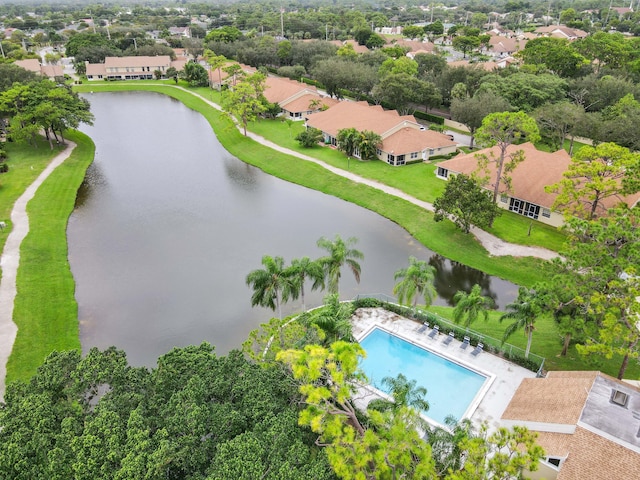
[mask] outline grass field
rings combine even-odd
[[[7,383],[17,380],[27,380],[52,350],[80,349],[78,326],[77,305],[74,298],[75,284],[68,264],[66,230],[68,218],[74,207],[77,191],[94,156],[94,144],[88,137],[78,132],[68,132],[67,137],[78,145],[69,158],[50,175],[27,206],[27,212],[29,216],[30,230],[21,247],[21,257],[17,277],[18,292],[14,303],[14,321],[18,327],[18,334],[7,367]],[[23,163],[22,170],[30,170],[35,158],[39,158],[44,148],[33,150],[26,148],[21,158],[13,157],[11,162]],[[32,182],[25,178],[24,188]],[[49,163],[42,158],[42,164]]]

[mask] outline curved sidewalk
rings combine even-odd
[[[34,196],[38,188],[51,173],[68,158],[75,147],[75,143],[67,140],[67,145],[64,151],[60,152],[47,166],[36,179],[15,202],[11,214],[12,227],[7,239],[0,261],[0,267],[2,271],[2,277],[0,281],[0,401],[4,400],[4,395],[6,384],[6,367],[17,333],[17,327],[13,320],[14,301],[16,294],[16,278],[20,260],[20,250],[21,244],[29,231],[29,221],[26,209],[28,203]]]

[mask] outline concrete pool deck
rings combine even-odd
[[[500,426],[500,418],[521,382],[525,378],[535,378],[537,374],[487,352],[482,352],[476,356],[471,355],[472,347],[465,349],[459,348],[462,342],[454,339],[448,346],[443,343],[445,335],[441,333],[433,339],[428,336],[430,329],[419,333],[420,324],[414,321],[380,308],[361,308],[356,311],[353,317],[353,334],[358,341],[373,328],[379,327],[414,344],[438,354],[453,361],[494,377],[469,418],[475,423],[479,424],[486,420],[490,431],[496,429]]]

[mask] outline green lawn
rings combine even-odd
[[[27,206],[30,230],[21,247],[21,257],[17,277],[17,293],[14,309],[14,320],[18,327],[18,334],[7,367],[7,383],[16,380],[28,380],[49,353],[55,350],[80,349],[78,326],[77,305],[74,298],[75,284],[68,264],[66,231],[68,218],[74,207],[77,191],[94,156],[94,145],[90,138],[78,132],[68,132],[67,137],[78,145],[69,158],[50,175]],[[27,164],[31,163],[32,153],[37,159],[45,149],[41,148],[37,150],[25,150],[23,161]]]
[[[55,155],[59,152],[61,148],[50,149],[47,140],[41,139],[38,143],[38,148],[21,143],[5,142],[5,146],[8,156],[7,162],[9,166],[9,171],[0,175],[0,221],[6,222],[7,228],[0,232],[0,253],[4,248],[7,237],[11,230],[10,214],[15,202],[44,169]]]
[[[531,352],[545,358],[545,370],[599,370],[616,377],[622,361],[622,357],[616,356],[610,360],[599,357],[585,358],[577,353],[574,344],[570,348],[566,357],[560,357],[563,338],[558,332],[553,317],[550,315],[539,318],[536,322],[531,348]],[[503,312],[491,311],[487,323],[480,319],[471,325],[471,329],[489,337],[501,340],[504,330],[509,322],[500,323],[498,319]],[[523,331],[515,332],[507,342],[523,349],[526,347],[526,337]],[[453,307],[430,306],[428,310],[452,321]],[[640,364],[631,360],[625,374],[625,378],[640,378]]]
[[[322,160],[334,166],[348,170],[362,176],[399,189],[416,198],[431,203],[444,192],[446,182],[435,177],[436,163],[417,163],[394,168],[381,161],[371,161],[365,162],[353,159],[349,161],[343,153],[333,148],[320,146],[309,149],[302,148],[294,139],[297,133],[303,130],[302,122],[284,122],[280,120],[261,120],[250,124],[250,130],[280,145]],[[559,229],[508,211],[503,212],[489,232],[508,242],[531,246],[540,246],[557,252],[563,247],[566,237]]]

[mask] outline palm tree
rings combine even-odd
[[[338,130],[336,138],[338,149],[344,152],[348,158],[352,156],[357,148],[360,135],[358,131],[354,128],[347,128]]]
[[[357,147],[362,160],[371,160],[377,158],[377,150],[382,142],[382,137],[373,131],[369,131],[365,130],[360,133],[360,137],[358,141]]]
[[[360,279],[361,267],[357,260],[361,260],[365,258],[362,252],[352,247],[358,242],[357,238],[351,237],[345,241],[337,234],[334,241],[322,237],[317,241],[317,245],[328,252],[328,255],[317,260],[323,267],[328,286],[329,293],[339,293],[339,282],[341,274],[341,269],[345,265],[350,269],[356,280],[359,284]]]
[[[508,312],[502,315],[499,319],[500,323],[504,320],[513,320],[513,323],[508,326],[503,334],[503,343],[516,331],[522,328],[527,336],[527,344],[525,352],[525,358],[528,358],[532,341],[532,334],[535,329],[534,325],[537,318],[541,313],[541,308],[539,304],[539,299],[536,294],[535,290],[531,290],[521,287],[516,301],[507,305],[506,308]]]
[[[312,280],[312,291],[320,288],[324,288],[324,273],[321,265],[317,261],[313,261],[308,257],[302,257],[304,258],[292,260],[291,265],[288,270],[294,282],[296,288],[300,294],[302,302],[302,308],[303,312],[306,311],[304,285],[306,280],[308,279]]]
[[[353,313],[353,306],[351,302],[341,303],[337,294],[329,294],[324,299],[325,306],[321,309],[316,310],[311,314],[301,317],[306,325],[315,325],[325,334],[324,343],[329,345],[337,341],[342,340],[352,342],[353,338],[351,317]]]
[[[468,328],[470,324],[476,321],[481,314],[486,322],[488,318],[488,312],[494,305],[493,299],[482,295],[480,285],[475,284],[472,288],[471,292],[459,291],[455,294],[453,299],[456,304],[453,314],[454,323],[458,323],[465,317],[464,325]]]
[[[382,399],[375,399],[369,403],[369,408],[380,411],[384,411],[391,410],[396,411],[403,407],[410,407],[425,412],[429,410],[429,403],[425,399],[427,392],[426,388],[421,386],[416,386],[416,380],[408,380],[407,377],[400,373],[397,377],[384,377],[380,383],[384,386],[393,398],[393,401]]]
[[[266,255],[262,257],[262,265],[266,268],[253,270],[247,275],[246,280],[247,285],[253,287],[253,294],[251,300],[252,307],[257,305],[270,308],[275,312],[277,308],[279,319],[282,319],[281,304],[291,298],[297,298],[294,281],[285,267],[283,258],[278,256],[274,257]]]
[[[395,280],[400,280],[393,288],[394,295],[397,295],[399,303],[403,304],[407,304],[413,300],[413,306],[415,311],[419,295],[423,295],[425,302],[425,307],[429,307],[436,295],[436,291],[434,286],[435,272],[435,268],[424,261],[420,261],[412,256],[409,259],[409,266],[395,272],[394,277]]]

